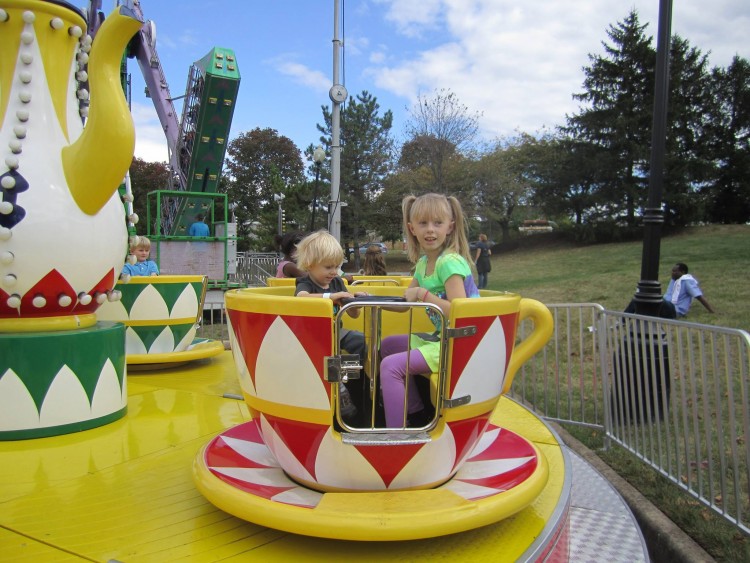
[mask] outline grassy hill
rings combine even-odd
[[[634,295],[641,274],[642,242],[631,242],[582,246],[556,241],[541,244],[532,237],[520,241],[519,247],[511,251],[496,251],[493,256],[488,288],[513,292],[547,303],[598,303],[610,310],[624,310]],[[694,302],[688,318],[692,322],[750,330],[750,225],[711,225],[687,229],[678,234],[661,238],[659,280],[664,291],[669,281],[672,266],[676,262],[685,262],[698,280],[706,298],[717,312],[709,314],[700,303]],[[401,253],[392,252],[387,255],[388,271],[408,271],[410,266]]]

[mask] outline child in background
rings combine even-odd
[[[387,275],[385,260],[384,256],[380,247],[376,245],[371,245],[366,249],[363,272],[366,275]]]
[[[136,236],[130,238],[130,245],[129,247],[130,253],[137,260],[133,263],[130,262],[131,258],[125,263],[121,273],[121,277],[124,281],[132,276],[159,276],[159,269],[155,262],[149,259],[151,242],[146,236]]]
[[[451,301],[457,298],[480,297],[470,266],[471,261],[466,226],[460,203],[456,198],[433,193],[419,196],[408,196],[402,201],[403,221],[409,259],[416,264],[413,280],[404,295],[407,301],[427,302],[438,306],[447,318],[450,313]],[[428,375],[439,370],[440,343],[414,334],[388,336],[381,343],[380,379],[387,427],[396,428],[403,426],[403,408],[408,365],[408,426],[422,426],[429,421],[415,381],[414,375]],[[428,314],[438,332],[441,328],[441,317],[428,309]]]
[[[347,291],[344,281],[339,275],[340,267],[344,259],[343,249],[335,237],[323,229],[305,237],[297,244],[297,266],[307,274],[297,279],[295,295],[302,297],[312,297],[332,300],[334,305],[334,315],[338,312],[342,299],[351,298],[367,293],[353,294]],[[341,328],[339,346],[350,354],[357,354],[362,361],[365,356],[365,338],[362,332]],[[357,411],[344,384],[340,382],[339,391],[341,397],[342,415],[348,422],[356,415]],[[349,314],[355,318],[359,315],[359,309],[348,309]]]
[[[297,244],[304,238],[306,233],[299,231],[293,231],[282,236],[276,235],[274,240],[278,251],[282,253],[283,257],[277,267],[276,278],[298,278],[304,276],[305,272],[296,266],[296,256]]]

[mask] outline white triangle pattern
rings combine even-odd
[[[506,353],[505,346],[505,334],[500,319],[496,317],[478,345],[467,363],[455,388],[451,398],[463,397],[469,395],[473,404],[499,398],[502,391],[505,374]]]
[[[63,366],[55,376],[48,390],[40,409],[38,410],[25,384],[12,369],[7,371],[0,378],[0,431],[17,431],[51,427],[95,419],[117,412],[127,405],[126,378],[121,383],[117,376],[116,370],[111,361],[107,360],[102,369],[91,402],[77,377],[67,365]]]
[[[257,395],[265,400],[290,406],[325,410],[330,409],[330,400],[323,384],[309,356],[296,335],[281,318],[277,317],[271,325],[262,341],[256,363],[255,383]]]
[[[228,316],[228,327],[230,344],[233,358],[238,375],[240,385],[244,393],[251,396],[256,396],[256,391],[253,383],[244,358],[240,350],[239,343]]]

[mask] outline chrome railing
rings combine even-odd
[[[705,505],[747,533],[750,529],[750,334],[741,330],[607,311],[593,304],[548,305],[556,321],[554,336],[543,351],[527,362],[516,377],[510,394],[549,420],[603,428],[607,446],[618,444]],[[522,324],[518,333],[530,330]]]

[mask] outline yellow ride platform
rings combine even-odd
[[[532,414],[506,398],[491,422],[520,434],[542,451],[549,465],[549,485],[531,505],[506,520],[465,532],[425,540],[380,542],[330,540],[297,535],[256,525],[227,514],[206,500],[193,483],[192,466],[198,452],[217,435],[250,419],[244,402],[237,399],[240,389],[231,352],[224,352],[210,360],[199,360],[174,368],[128,375],[128,414],[112,424],[74,434],[11,442],[0,442],[0,561],[173,561],[251,561],[350,560],[360,561],[452,559],[478,561],[511,561],[536,558],[545,552],[545,544],[561,534],[564,547],[575,532],[568,519],[571,471],[564,449],[550,430]],[[629,533],[637,552],[639,533],[630,521]],[[563,523],[555,529],[550,529],[550,522]]]

